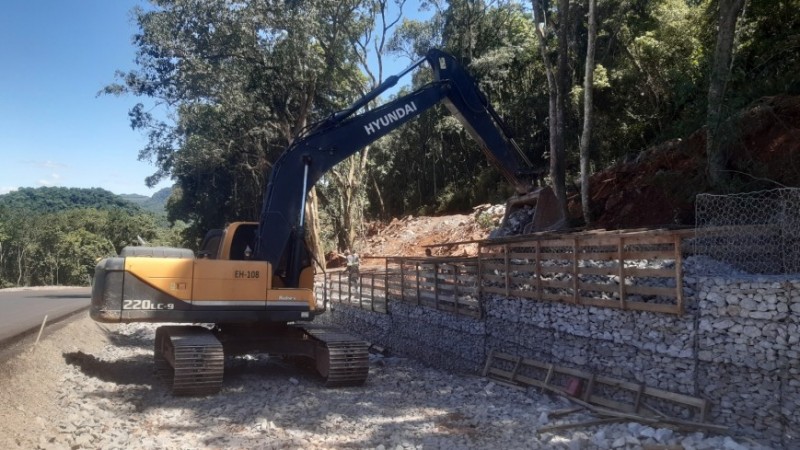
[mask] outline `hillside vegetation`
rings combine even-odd
[[[40,188],[22,188],[0,196],[0,207],[5,207],[11,210],[24,211],[37,214],[46,213],[54,213],[71,209],[88,208],[103,210],[111,210],[118,209],[130,213],[140,213],[141,209],[136,205],[113,193],[101,188],[38,187]]]
[[[98,258],[117,254],[125,246],[139,243],[141,239],[152,244],[179,245],[182,226],[164,227],[162,218],[103,189],[96,188],[86,189],[55,187],[25,188],[0,196],[0,287],[39,285],[87,285]]]
[[[165,215],[167,201],[172,192],[172,188],[164,188],[154,193],[152,196],[148,196],[137,194],[121,194],[117,197],[136,205],[147,211],[160,215]]]

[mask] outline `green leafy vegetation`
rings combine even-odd
[[[158,217],[103,189],[47,188],[25,188],[0,196],[0,287],[39,285],[85,285],[89,283],[98,259],[103,257],[116,255],[125,246],[139,244],[142,240],[149,244],[175,246],[180,244],[180,234],[186,226],[181,221],[170,227],[163,226]]]

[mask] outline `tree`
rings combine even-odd
[[[539,41],[540,54],[544,63],[547,76],[549,97],[550,173],[551,182],[558,201],[562,217],[567,217],[566,188],[566,140],[565,142],[567,95],[570,85],[567,48],[569,0],[559,0],[559,18],[557,64],[555,68],[551,60],[547,43],[547,21],[546,12],[541,0],[532,0],[534,15]]]
[[[592,130],[593,118],[593,87],[595,64],[594,60],[595,52],[595,45],[597,29],[596,16],[596,0],[589,0],[588,15],[588,27],[587,48],[585,62],[584,87],[584,122],[580,145],[581,202],[584,220],[587,226],[590,226],[592,221],[590,204],[589,185],[589,153]]]
[[[384,14],[388,2],[376,0],[327,0],[312,2],[266,2],[250,0],[234,4],[209,0],[189,2],[159,1],[152,10],[137,10],[135,14],[141,30],[136,37],[138,70],[120,75],[121,83],[108,86],[104,92],[115,94],[129,93],[149,98],[167,107],[173,122],[157,117],[140,104],[131,110],[132,126],[148,134],[149,141],[139,158],[155,160],[159,170],[147,180],[150,185],[167,175],[176,179],[176,187],[168,206],[170,220],[185,220],[196,243],[207,229],[218,228],[232,220],[257,220],[265,184],[264,176],[277,156],[315,122],[351,103],[369,84],[358,67],[367,59],[359,39],[373,27],[375,16]],[[358,187],[357,177],[339,184],[340,191]],[[314,229],[315,201],[309,201],[309,229]]]
[[[355,249],[356,238],[363,221],[363,213],[366,207],[366,184],[367,174],[370,167],[370,154],[375,145],[369,145],[332,169],[326,176],[328,187],[322,196],[338,249]],[[360,96],[375,88],[384,81],[383,64],[389,33],[398,23],[402,16],[405,0],[370,0],[365,2],[358,22],[360,34],[353,36],[352,46],[361,71],[366,77],[366,83],[359,79],[352,86]],[[366,109],[370,109],[374,105],[367,105]],[[370,59],[374,60],[374,64],[370,64]],[[390,5],[395,6],[390,11]]]
[[[737,20],[744,6],[745,0],[719,0],[719,11],[717,37],[711,67],[708,95],[708,104],[706,138],[706,150],[708,162],[708,168],[711,184],[719,189],[727,178],[726,174],[729,158],[728,142],[723,142],[719,135],[720,126],[723,119],[722,111],[727,83],[730,77],[733,48]]]

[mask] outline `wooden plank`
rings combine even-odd
[[[505,292],[505,288],[501,288],[489,286],[483,286],[482,289],[484,293],[504,294]]]
[[[578,267],[578,273],[582,275],[586,275],[609,276],[618,274],[618,269],[615,267]]]
[[[543,259],[557,261],[571,261],[573,258],[573,254],[570,252],[561,252],[557,253],[553,252],[541,252],[541,258]]]
[[[619,288],[619,284],[605,284],[585,282],[581,282],[578,287],[580,290],[589,291],[609,292],[613,293],[618,292]]]
[[[509,281],[511,282],[511,285],[529,284],[534,284],[531,276],[518,276],[514,277],[509,277]]]
[[[501,272],[505,270],[505,266],[503,263],[499,263],[485,262],[482,266],[483,271],[490,270],[496,270]]]
[[[504,245],[503,249],[504,251],[504,268],[505,278],[504,282],[505,284],[505,288],[507,296],[510,288],[510,281],[509,279],[510,275],[509,264],[508,245]]]
[[[565,408],[557,410],[552,411],[548,411],[547,414],[548,418],[551,419],[558,418],[567,415],[572,414],[576,412],[583,411],[585,408],[581,406],[577,406],[575,407]]]
[[[662,287],[642,286],[633,285],[629,285],[625,287],[629,294],[650,295],[667,297],[671,297],[673,298],[677,297],[677,288]]]
[[[642,397],[643,392],[645,388],[645,386],[643,383],[639,385],[634,402],[634,412],[638,413],[641,407]]]
[[[645,268],[625,268],[625,275],[629,277],[640,277],[644,278],[648,277],[659,278],[675,278],[675,269],[667,269]]]
[[[535,265],[534,267],[535,271],[534,275],[536,286],[537,297],[540,298],[543,291],[543,288],[541,284],[542,274],[541,270],[542,266],[541,261],[541,249],[540,242],[536,241],[535,252],[536,255],[535,260]]]
[[[624,272],[625,268],[624,263],[625,258],[624,255],[624,238],[620,238],[618,242],[618,259],[617,264],[618,264],[619,290],[620,305],[622,309],[626,309],[626,289],[624,280],[625,280]]]
[[[681,246],[681,237],[676,235],[674,237],[675,241],[674,245],[675,251],[675,274],[677,297],[677,314],[683,315],[684,311],[683,284],[682,257]],[[705,410],[703,416],[701,420],[705,420]]]
[[[455,307],[455,313],[458,314],[459,312],[459,301],[458,303],[459,295],[458,283],[459,279],[459,266],[454,264],[453,267],[455,274],[455,282],[453,285],[453,295],[456,300]]]
[[[488,355],[487,356],[486,363],[483,370],[482,375],[484,378],[488,375],[491,364],[493,360],[495,349],[491,348]]]
[[[492,275],[483,275],[483,278],[486,280],[500,283],[504,281],[505,277],[504,276]]]
[[[545,433],[555,431],[565,430],[575,428],[583,428],[625,421],[629,419],[617,417],[613,417],[609,418],[603,418],[571,423],[552,425],[541,426],[537,431],[537,433]]]
[[[571,303],[572,296],[567,294],[552,294],[543,292],[540,296],[540,299],[544,300],[560,302]]]
[[[545,280],[541,280],[542,287],[547,288],[558,288],[563,289],[572,290],[573,286],[573,282],[571,281]]]
[[[581,260],[604,261],[610,261],[617,260],[617,251],[613,252],[590,252],[582,253],[578,254],[577,258]]]
[[[512,259],[523,260],[530,260],[535,259],[536,253],[534,252],[524,252],[512,251],[510,255],[511,260]]]
[[[579,282],[578,269],[578,258],[574,256],[578,253],[579,242],[576,237],[573,242],[573,255],[572,274],[573,304],[579,304],[580,300],[578,286]]]
[[[644,385],[643,393],[644,395],[700,408],[708,404],[706,400],[684,394],[676,393]],[[577,369],[554,365],[529,358],[523,358],[521,364],[535,368],[542,369],[548,369],[552,368],[553,372],[589,380],[592,376],[591,373]],[[634,393],[638,391],[641,385],[640,383],[631,382],[606,376],[599,375],[595,377],[595,384],[601,384],[613,387],[627,390]],[[509,361],[516,361],[516,356],[504,353],[495,352],[495,357]]]
[[[538,296],[536,292],[532,290],[511,290],[510,292],[510,296],[513,297],[518,297],[535,300],[539,297]]]
[[[624,251],[623,256],[625,260],[672,260],[675,254],[671,251]]]
[[[540,273],[542,277],[547,276],[571,275],[571,269],[565,265],[561,265],[559,266],[545,266],[541,268]]]

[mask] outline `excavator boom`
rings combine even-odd
[[[497,167],[519,194],[525,194],[533,190],[536,173],[532,164],[520,150],[500,118],[469,73],[449,54],[435,49],[429,51],[425,57],[400,74],[404,75],[424,62],[429,64],[434,74],[434,81],[411,93],[400,97],[379,107],[357,114],[360,109],[397,82],[399,76],[392,77],[346,109],[334,114],[314,127],[308,134],[297,139],[274,164],[264,200],[255,252],[256,259],[268,261],[288,287],[297,286],[305,250],[303,246],[305,200],[308,192],[321,177],[334,166],[361,149],[440,103],[444,104],[479,144],[489,160]]]

